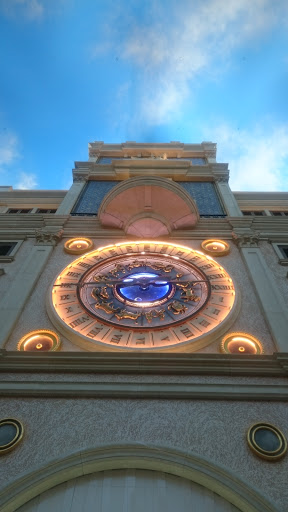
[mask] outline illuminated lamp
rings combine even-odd
[[[74,238],[69,240],[65,242],[64,249],[65,252],[71,254],[76,254],[74,255],[82,254],[86,252],[91,250],[94,246],[93,241],[88,238],[81,237],[78,238]]]
[[[0,420],[0,454],[4,454],[15,448],[16,446],[21,440],[23,436],[24,430],[22,423],[18,420],[10,418]]]
[[[207,239],[201,243],[201,247],[205,253],[206,253],[213,256],[222,256],[226,255],[230,252],[230,248],[229,244],[225,241],[216,239]]]
[[[263,353],[263,348],[261,343],[258,339],[253,336],[249,334],[243,333],[235,332],[227,335],[222,339],[221,346],[221,351],[225,353],[235,354],[258,355]]]
[[[58,335],[54,332],[49,330],[37,330],[29,333],[22,337],[18,344],[17,349],[21,351],[40,352],[55,351],[59,350],[60,346],[60,339]]]
[[[257,423],[250,427],[247,433],[247,441],[250,448],[257,456],[263,459],[271,461],[276,461],[282,458],[286,454],[287,450],[287,441],[283,433],[276,427],[268,423]]]

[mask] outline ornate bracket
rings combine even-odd
[[[225,174],[221,175],[215,175],[215,181],[219,183],[228,183],[229,179],[229,175],[228,174]]]
[[[258,247],[259,244],[260,234],[255,232],[241,233],[232,232],[232,237],[233,241],[239,248],[248,247]]]
[[[84,182],[88,181],[88,178],[86,173],[85,175],[78,173],[73,173],[73,183]]]
[[[46,229],[41,230],[41,229],[35,231],[35,235],[36,241],[35,245],[49,245],[56,246],[61,239],[63,234],[63,230],[56,231],[54,232],[44,230]]]

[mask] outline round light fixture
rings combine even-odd
[[[221,344],[221,351],[225,353],[234,354],[243,354],[254,355],[263,353],[263,348],[261,343],[258,339],[251,335],[246,333],[234,332],[235,333],[230,333],[223,338]]]
[[[71,254],[79,255],[91,250],[94,246],[93,241],[88,238],[78,237],[80,238],[74,238],[69,240],[65,242],[64,249],[65,252]]]
[[[29,333],[22,337],[18,344],[17,349],[20,351],[40,352],[55,351],[60,348],[60,339],[58,335],[54,332],[49,330],[37,330]]]
[[[201,243],[201,247],[203,251],[210,255],[215,256],[223,256],[229,253],[230,252],[230,248],[229,244],[225,241],[216,239],[207,239]]]

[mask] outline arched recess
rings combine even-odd
[[[178,184],[167,178],[149,176],[145,177],[142,176],[125,180],[111,190],[105,197],[100,206],[98,213],[98,217],[103,227],[110,227],[123,229],[126,234],[137,236],[141,238],[150,237],[155,238],[159,236],[169,235],[171,231],[179,229],[189,229],[194,228],[199,219],[199,213],[195,202],[185,190]]]
[[[13,512],[36,496],[59,484],[81,476],[102,471],[121,469],[143,469],[163,472],[190,480],[216,493],[243,512],[277,512],[276,508],[255,489],[232,473],[228,472],[225,468],[213,464],[206,459],[179,451],[144,445],[133,444],[124,446],[118,445],[112,445],[79,452],[65,458],[54,461],[48,465],[33,472],[30,472],[10,485],[4,490],[0,504],[2,512]]]

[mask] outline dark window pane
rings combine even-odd
[[[16,244],[14,241],[14,243],[4,242],[0,242],[0,256],[8,256],[12,251]]]
[[[288,258],[288,245],[280,245],[278,246],[282,254],[285,259]]]

